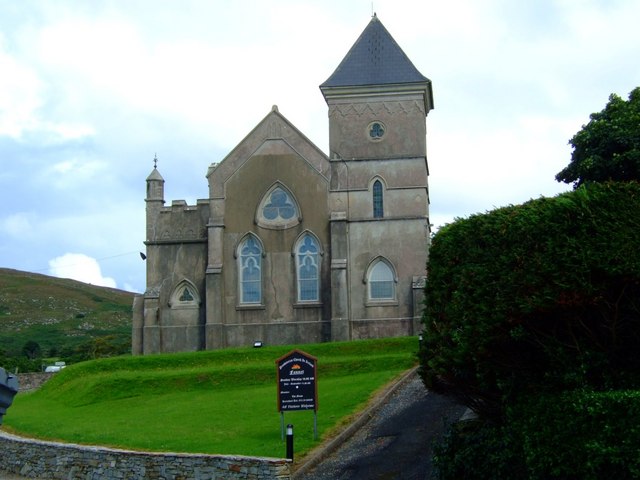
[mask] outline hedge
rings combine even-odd
[[[454,426],[442,443],[435,447],[434,465],[441,480],[495,480],[598,480],[605,479],[628,480],[640,478],[640,391],[595,392],[591,391],[571,391],[528,398],[509,409],[506,421],[500,424],[483,421],[462,422]]]
[[[540,479],[546,478],[592,480],[609,478],[619,480],[640,478],[640,390],[599,392],[587,391],[572,391],[559,394],[532,398],[511,408],[508,415],[511,428],[520,435],[525,462],[529,473],[529,478]]]
[[[442,228],[433,238],[428,266],[422,347],[420,351],[423,379],[428,387],[438,392],[455,396],[485,418],[501,418],[511,398],[532,394],[587,388],[598,390],[633,388],[640,383],[640,357],[637,353],[640,335],[640,184],[630,183],[589,184],[553,198],[542,198],[456,221]]]

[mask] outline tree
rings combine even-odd
[[[25,343],[22,349],[22,353],[29,359],[32,360],[41,357],[41,347],[36,341],[30,340]]]
[[[574,189],[586,182],[622,181],[640,180],[640,86],[630,92],[628,102],[615,94],[611,94],[608,103],[602,111],[590,115],[590,122],[581,129],[569,142],[573,147],[571,163],[555,176],[558,182],[573,183]]]
[[[92,359],[109,357],[129,353],[129,343],[123,340],[116,335],[108,335],[94,338],[86,342],[81,344],[76,348],[72,357],[76,361],[80,361]]]

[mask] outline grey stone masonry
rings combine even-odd
[[[19,383],[20,387],[20,392],[35,390],[39,388],[56,373],[51,372],[47,373],[43,372],[35,372],[33,373],[22,373],[18,374]]]
[[[0,430],[0,473],[3,471],[31,478],[77,480],[99,479],[104,480],[136,480],[141,479],[182,480],[233,480],[237,479],[258,480],[268,479],[291,480],[291,469],[288,461],[284,459],[222,455],[138,452],[95,446],[67,444],[23,438]]]

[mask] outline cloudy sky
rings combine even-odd
[[[640,83],[640,3],[636,0],[459,0],[453,3],[431,0],[180,0],[82,1],[0,0],[0,267],[36,272],[140,292],[145,288],[145,266],[138,253],[144,250],[145,181],[157,153],[159,169],[165,179],[165,200],[183,199],[191,204],[208,194],[205,176],[209,164],[220,160],[277,104],[281,112],[324,151],[328,150],[327,107],[317,86],[328,78],[368,23],[373,10],[419,70],[433,81],[435,108],[427,118],[432,223],[437,227],[454,219],[570,189],[553,178],[570,160],[569,139],[588,121],[590,113],[601,110],[612,92],[624,97]]]

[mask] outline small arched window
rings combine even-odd
[[[299,302],[315,302],[319,301],[320,267],[320,250],[318,242],[313,235],[306,233],[298,241],[295,253],[296,259],[297,285],[297,298]]]
[[[186,279],[184,279],[178,283],[171,293],[169,304],[171,308],[198,308],[200,303],[200,297],[197,289],[193,283]]]
[[[258,239],[252,235],[248,235],[240,244],[238,248],[238,261],[239,283],[240,304],[259,304],[262,300],[262,290],[261,286],[262,272],[262,246]]]
[[[369,300],[377,301],[384,300],[395,300],[395,285],[396,281],[394,271],[390,264],[383,259],[378,259],[369,268],[367,281],[368,287],[368,296]]]
[[[372,191],[373,209],[373,218],[383,218],[384,214],[383,201],[383,188],[381,180],[376,180],[373,185]]]

